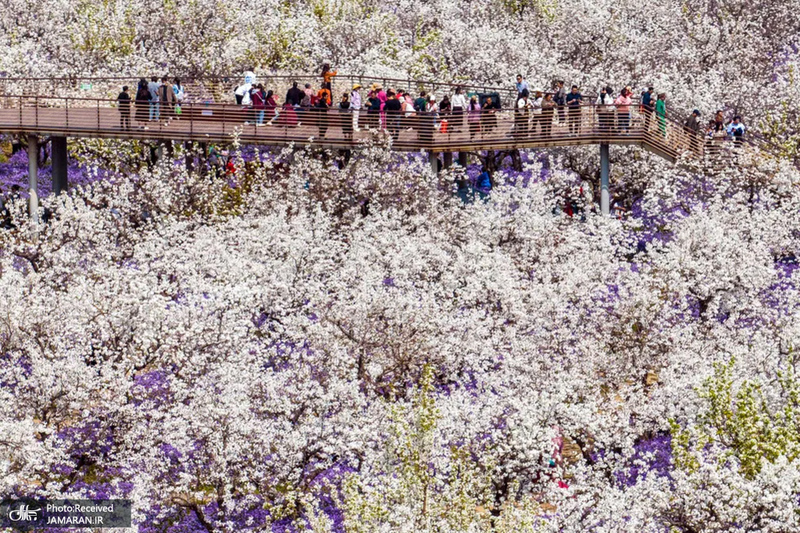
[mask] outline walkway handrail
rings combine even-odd
[[[0,102],[12,99],[15,105],[0,109],[0,132],[46,134],[64,136],[129,138],[205,142],[227,142],[235,130],[240,130],[241,142],[274,145],[313,145],[330,148],[354,148],[368,135],[363,131],[355,131],[355,127],[385,129],[394,138],[393,149],[403,151],[451,151],[551,147],[603,143],[641,146],[674,162],[683,153],[701,159],[706,153],[705,136],[691,132],[675,121],[643,111],[639,105],[617,106],[585,104],[576,109],[564,107],[538,113],[510,109],[486,110],[480,113],[438,114],[415,113],[411,116],[360,110],[356,119],[352,110],[344,112],[332,108],[323,112],[315,108],[286,110],[273,120],[273,125],[257,126],[260,110],[233,104],[188,102],[181,104],[180,114],[165,104],[160,105],[161,120],[149,122],[151,105],[131,102],[129,124],[123,123],[117,100],[85,97],[6,95]],[[265,111],[264,123],[274,118]]]

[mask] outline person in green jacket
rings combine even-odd
[[[659,128],[663,136],[666,136],[666,109],[665,100],[666,96],[665,93],[658,94],[658,99],[656,103],[656,114],[658,118],[658,122]]]

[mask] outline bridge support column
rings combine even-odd
[[[29,185],[29,217],[35,218],[38,211],[38,156],[39,148],[38,137],[35,135],[29,135],[27,148],[29,164],[29,173],[28,177]]]
[[[52,185],[53,193],[56,195],[66,191],[68,186],[67,169],[68,158],[67,151],[67,141],[66,137],[57,137],[53,136],[51,140],[52,144],[51,160],[52,164]]]
[[[466,168],[468,164],[468,154],[465,152],[459,152],[458,157],[458,165],[465,169],[467,169]]]
[[[451,167],[453,162],[453,153],[451,152],[443,152],[443,169],[447,169]]]
[[[601,213],[604,215],[609,215],[610,207],[609,182],[610,169],[609,154],[609,144],[600,144],[601,166]]]
[[[439,169],[439,161],[437,153],[431,151],[429,154],[429,161],[431,166],[431,170],[434,175],[438,175]]]

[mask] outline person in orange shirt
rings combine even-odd
[[[323,88],[327,89],[328,91],[332,91],[331,81],[332,77],[336,76],[338,72],[336,71],[332,71],[329,64],[325,63],[322,68],[322,72],[321,75],[323,79]],[[330,103],[330,97],[328,101]]]
[[[326,103],[330,108],[332,101],[331,92],[329,88],[327,88],[324,83],[320,89],[317,94],[317,100],[325,99]]]

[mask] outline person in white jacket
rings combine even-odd
[[[361,88],[361,84],[355,84],[351,92],[350,97],[350,109],[352,113],[353,127],[353,131],[356,132],[360,131],[359,124],[358,126],[360,108],[362,108],[362,101],[361,96],[359,91]]]
[[[614,115],[614,99],[612,95],[612,91],[610,87],[603,87],[601,91],[596,103],[599,124],[599,128],[602,133],[610,133],[615,122]]]
[[[467,100],[461,87],[456,87],[455,92],[451,99],[452,112],[453,132],[460,131],[463,125],[465,113],[467,106]]]

